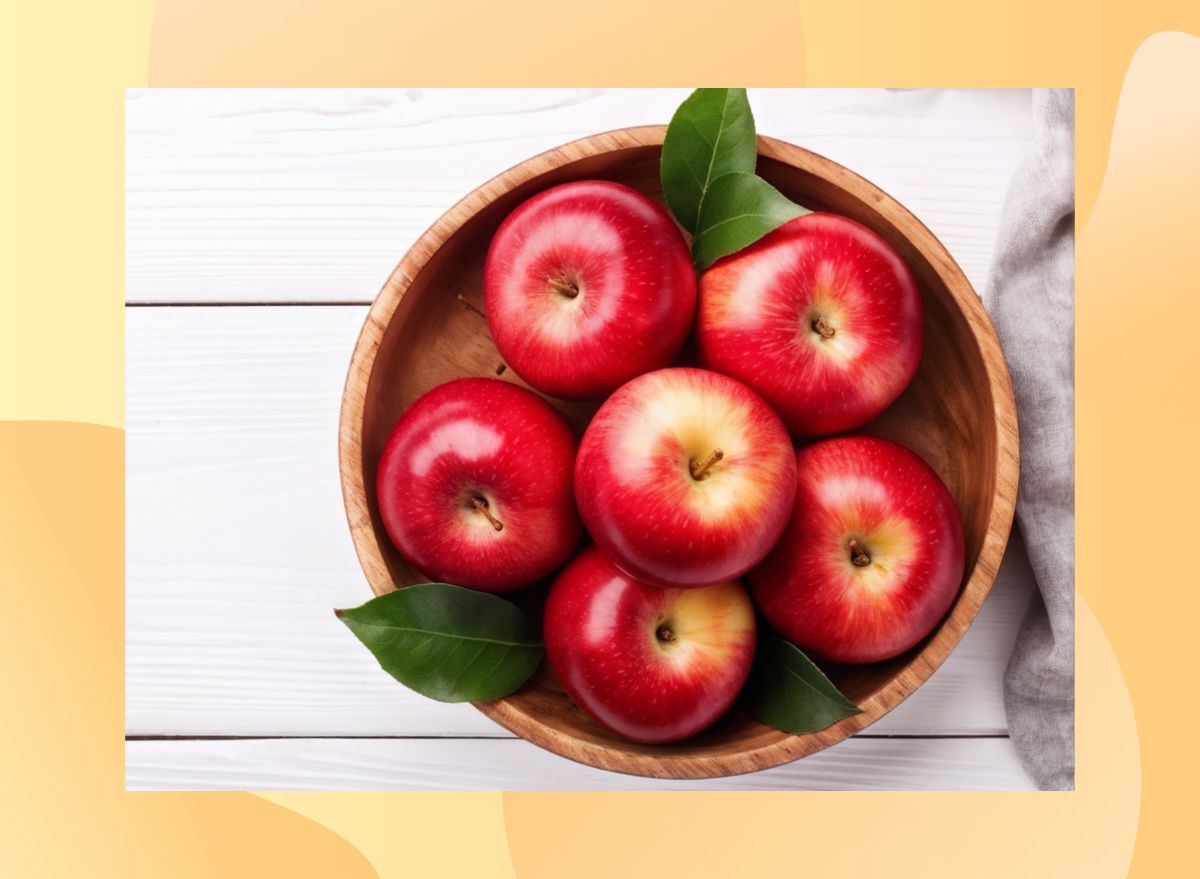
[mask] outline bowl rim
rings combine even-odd
[[[941,665],[974,619],[993,582],[1007,543],[1015,511],[1019,457],[1015,398],[998,336],[969,280],[947,250],[918,218],[876,185],[841,165],[797,145],[759,134],[757,154],[827,179],[852,182],[853,191],[893,226],[906,229],[905,237],[933,267],[966,321],[980,350],[993,404],[996,472],[986,529],[975,565],[949,612],[928,641],[892,681],[860,704],[863,713],[842,720],[820,732],[800,735],[779,732],[759,746],[722,755],[681,754],[645,748],[616,753],[603,744],[586,741],[549,728],[505,698],[474,704],[481,712],[515,734],[547,750],[592,767],[644,777],[702,779],[741,774],[779,766],[829,747],[868,727],[910,695]],[[393,269],[367,313],[350,361],[339,414],[338,459],[345,509],[357,555],[372,592],[378,596],[396,588],[374,534],[364,480],[362,430],[367,392],[378,351],[388,325],[412,283],[436,252],[482,208],[515,188],[559,167],[616,150],[662,145],[667,127],[663,124],[618,129],[584,137],[536,155],[495,176],[459,200],[419,237]]]

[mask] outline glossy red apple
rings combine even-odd
[[[731,705],[749,674],[755,647],[755,615],[748,593],[740,582],[732,581],[700,589],[666,589],[642,583],[621,571],[595,546],[584,549],[559,575],[548,594],[543,623],[547,659],[570,697],[596,721],[621,736],[641,743],[666,743],[686,738],[709,726]]]
[[[595,541],[619,567],[643,582],[666,587],[700,587],[737,578],[763,558],[777,540],[788,519],[796,489],[794,450],[783,423],[765,402],[741,383],[720,374],[693,368],[672,368],[645,374],[624,385],[599,408],[584,434],[576,461],[576,496],[585,525]]]
[[[501,356],[527,383],[546,394],[569,400],[602,399],[638,374],[666,366],[681,347],[689,331],[695,311],[696,281],[686,241],[667,213],[653,201],[628,186],[609,181],[591,180],[562,184],[535,195],[512,212],[498,229],[487,256],[483,282],[487,323]]]
[[[798,488],[792,517],[777,547],[746,577],[755,602],[768,622],[786,638],[814,658],[841,663],[868,663],[891,658],[919,643],[944,616],[957,595],[964,573],[964,536],[960,515],[948,489],[930,466],[912,451],[887,440],[863,436],[844,436],[819,441],[800,450],[797,456]]]
[[[827,213],[812,213],[786,223],[751,246],[714,264],[700,277],[696,340],[701,366],[738,378],[769,402],[795,437],[823,436],[851,430],[874,418],[895,400],[912,379],[920,358],[923,339],[923,306],[913,276],[901,258],[880,236],[850,219]]]
[[[579,540],[582,526],[573,499],[573,467],[578,440],[561,414],[530,390],[502,381],[484,378],[466,378],[442,384],[419,398],[398,421],[383,451],[377,475],[377,497],[385,529],[400,552],[423,577],[489,592],[513,591],[549,575],[568,558]]]

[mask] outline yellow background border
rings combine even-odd
[[[0,805],[0,874],[9,876],[462,875],[467,876],[654,875],[681,868],[696,876],[744,875],[757,870],[821,875],[835,867],[864,875],[1176,876],[1196,872],[1186,792],[1198,781],[1189,741],[1196,715],[1182,681],[1200,603],[1187,553],[1197,523],[1192,390],[1196,373],[1193,205],[1200,203],[1200,8],[1193,2],[1145,2],[1101,10],[1092,3],[1012,2],[982,6],[946,0],[659,4],[616,0],[602,7],[464,2],[416,10],[380,0],[123,0],[32,0],[7,7],[3,236],[5,279],[0,301],[0,578],[9,592],[0,635],[6,714],[0,749],[11,768]],[[1076,87],[1078,179],[1078,790],[1068,794],[213,794],[135,794],[123,792],[123,104],[125,87],[215,85],[705,85],[718,77],[748,85],[1060,85]]]

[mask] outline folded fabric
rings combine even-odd
[[[1074,790],[1074,94],[1072,89],[1034,90],[1034,134],[1032,148],[1015,175],[1006,198],[995,257],[983,300],[1004,348],[1018,409],[1021,463],[1016,516],[1038,587],[1020,630],[1004,679],[1006,713],[1013,744],[1032,779],[1043,790]]]

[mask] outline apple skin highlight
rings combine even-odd
[[[739,580],[699,589],[665,589],[643,583],[622,572],[595,545],[583,549],[558,576],[551,588],[545,608],[544,633],[548,661],[572,700],[601,725],[632,742],[660,744],[682,740],[708,727],[730,707],[749,674],[755,650],[756,619],[749,595]]]
[[[378,468],[376,488],[382,520],[393,543],[410,564],[429,579],[489,592],[509,592],[548,576],[568,558],[580,539],[582,528],[573,495],[573,467],[579,440],[560,412],[530,390],[497,379],[466,378],[442,384],[419,398],[402,416],[389,437]]]
[[[641,581],[657,586],[681,588],[699,587],[738,578],[765,556],[783,532],[796,491],[794,450],[784,425],[766,403],[749,389],[731,378],[695,368],[671,368],[645,374],[624,385],[601,406],[585,432],[576,461],[576,496],[587,531],[618,567]]]
[[[884,411],[909,384],[918,366],[923,345],[923,305],[913,276],[901,258],[881,237],[855,221],[834,214],[813,213],[790,221],[743,250],[719,261],[700,276],[696,338],[700,365],[740,380],[764,398],[776,410],[794,437],[808,438],[845,432],[861,426]]]
[[[522,379],[542,393],[565,400],[600,400],[637,375],[667,366],[681,348],[692,325],[696,304],[696,279],[687,242],[668,214],[650,198],[623,184],[599,179],[557,185],[520,204],[499,227],[489,248],[483,278],[486,319],[499,352]]]
[[[964,574],[964,534],[959,512],[948,489],[929,465],[915,453],[891,441],[868,436],[843,436],[815,442],[797,453],[798,489],[791,518],[779,543],[746,577],[757,608],[779,633],[815,659],[858,665],[889,659],[915,646],[942,620],[958,593]]]

